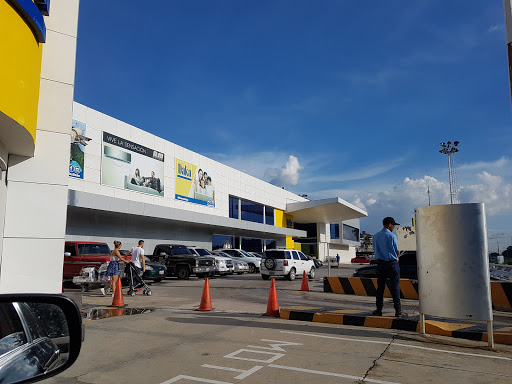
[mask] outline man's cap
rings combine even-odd
[[[390,217],[387,217],[383,219],[383,225],[387,225],[391,224],[397,226],[395,225],[400,225],[399,223],[395,222],[394,218]]]

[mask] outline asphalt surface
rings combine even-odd
[[[363,383],[512,383],[512,347],[500,345],[490,351],[485,343],[435,336],[424,337],[412,332],[293,321],[261,316],[266,310],[270,281],[263,281],[258,274],[210,279],[210,293],[214,311],[197,313],[205,281],[195,278],[185,281],[170,279],[152,285],[153,296],[124,297],[126,309],[116,311],[108,308],[112,298],[102,296],[98,290],[81,294],[78,289],[66,289],[66,293],[82,296],[86,333],[80,357],[70,369],[46,381],[50,383],[249,383]],[[280,307],[317,305],[348,308],[374,307],[374,298],[324,293],[322,279],[327,273],[326,267],[319,269],[316,280],[310,282],[311,292],[300,292],[301,279],[291,282],[276,278],[277,295]],[[350,276],[355,267],[348,265],[332,271],[332,275]],[[405,300],[404,307],[407,311],[415,311],[418,302]],[[391,300],[386,300],[386,306],[392,307]]]

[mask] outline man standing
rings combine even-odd
[[[135,266],[138,272],[139,276],[141,275],[141,271],[145,272],[146,268],[145,265],[144,248],[143,250],[144,244],[144,240],[139,240],[138,245],[137,247],[132,247],[132,249],[125,256],[125,258],[130,255],[132,255],[132,262]]]
[[[399,252],[397,246],[397,238],[393,231],[396,225],[400,225],[391,217],[387,217],[383,219],[383,229],[373,236],[373,247],[377,261],[377,273],[378,285],[376,297],[376,305],[377,309],[373,312],[373,316],[382,316],[383,298],[387,279],[389,278],[391,283],[390,291],[392,295],[395,311],[395,317],[400,318],[406,318],[409,316],[402,311],[400,300],[400,289],[399,285],[400,279],[400,271],[398,262]]]

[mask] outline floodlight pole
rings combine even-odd
[[[453,144],[449,141],[445,144],[444,142],[440,143],[442,149],[438,152],[448,155],[449,184],[450,190],[450,196],[451,204],[457,203],[457,190],[455,182],[455,168],[453,162],[453,160],[451,156],[455,153],[459,151],[456,147],[459,145],[459,141],[454,141]]]

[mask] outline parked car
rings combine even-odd
[[[221,252],[215,253],[220,256],[225,257],[231,258],[231,259],[233,263],[233,272],[238,274],[240,275],[244,273],[249,273],[249,265],[244,261],[232,256],[227,254],[228,253]]]
[[[191,253],[185,245],[173,244],[159,244],[155,246],[153,253],[150,257],[152,261],[164,264],[167,268],[167,276],[175,276],[179,279],[188,279],[191,274],[195,274],[198,278],[202,278],[216,271],[215,263],[215,259],[211,257],[199,256]]]
[[[257,273],[260,269],[261,259],[253,256],[246,252],[240,249],[228,249],[222,248],[224,249],[218,249],[213,251],[213,253],[217,253],[222,252],[227,254],[238,260],[244,261],[248,264],[249,268],[249,273]]]
[[[370,258],[366,256],[357,256],[351,259],[351,263],[365,264],[369,264],[370,262]]]
[[[416,251],[406,251],[399,257],[400,277],[402,278],[409,279],[413,279],[417,280],[417,266]],[[377,278],[377,265],[370,265],[364,267],[358,268],[353,275],[353,277],[360,277]]]
[[[80,351],[83,334],[81,315],[77,306],[72,300],[61,295],[37,294],[1,294],[0,302],[0,383],[34,382],[51,377],[69,368],[76,360]]]
[[[258,253],[254,252],[247,252],[253,256],[261,259],[262,257],[262,255]]]
[[[314,258],[310,256],[306,255],[306,257],[314,262],[315,268],[317,268],[317,269],[323,266],[323,261],[316,258]]]
[[[264,280],[268,280],[272,276],[285,276],[291,281],[295,279],[297,275],[302,275],[304,270],[310,279],[315,278],[315,269],[314,262],[301,252],[293,249],[274,249],[272,250],[267,250],[263,257],[261,267],[261,275]]]
[[[221,276],[225,276],[229,274],[233,274],[234,270],[234,266],[233,259],[230,257],[222,256],[218,254],[213,254],[205,248],[193,247],[188,247],[189,251],[194,254],[198,256],[206,256],[211,257],[215,259],[216,272],[215,273]]]
[[[94,267],[97,269],[104,263],[110,260],[111,251],[109,247],[106,243],[98,242],[70,241],[66,241],[65,244],[64,256],[63,275],[63,280],[71,280],[75,276],[79,276],[83,267]]]
[[[164,279],[167,274],[167,268],[163,264],[150,261],[149,259],[146,259],[145,262],[146,269],[142,276],[143,280],[152,280],[155,282],[160,282]],[[120,250],[121,255],[125,255],[129,251],[125,250]],[[131,258],[129,255],[128,257],[130,260]]]

